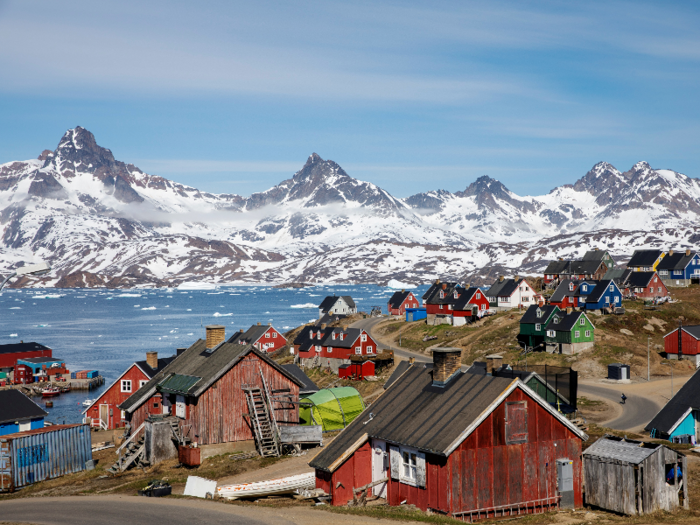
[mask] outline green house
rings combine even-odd
[[[547,352],[552,353],[560,353],[569,355],[578,353],[594,345],[595,328],[589,319],[583,311],[578,312],[569,310],[561,311],[553,315],[551,319],[545,327],[545,343]]]
[[[531,305],[522,317],[520,321],[520,332],[517,338],[520,346],[534,349],[545,343],[545,328],[555,314],[560,312],[559,306],[553,305],[541,306],[535,305]]]

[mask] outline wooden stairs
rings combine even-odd
[[[280,445],[279,432],[272,408],[271,401],[264,379],[261,374],[263,388],[252,385],[248,385],[244,386],[244,390],[248,404],[249,414],[255,437],[259,453],[261,457],[275,457],[280,455]]]

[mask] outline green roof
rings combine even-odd
[[[165,379],[159,384],[158,389],[161,392],[186,395],[191,387],[201,380],[201,378],[196,376],[176,374],[175,374]]]

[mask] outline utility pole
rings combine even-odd
[[[650,336],[648,336],[647,355],[648,353],[647,366],[647,380],[649,383],[650,379]]]

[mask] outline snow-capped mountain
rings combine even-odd
[[[47,277],[18,283],[66,286],[108,286],[173,285],[185,281],[232,282],[385,282],[392,278],[420,282],[439,277],[482,280],[496,273],[538,272],[553,257],[576,255],[593,246],[607,247],[615,254],[630,254],[637,246],[695,247],[700,240],[696,227],[700,213],[700,181],[669,170],[655,170],[642,161],[623,174],[608,163],[600,163],[574,184],[557,187],[547,195],[519,197],[498,181],[485,176],[468,185],[463,192],[431,191],[399,200],[373,184],[352,178],[336,163],[313,153],[299,172],[269,190],[246,197],[233,194],[212,194],[143,172],[136,166],[115,160],[111,151],[98,145],[90,132],[79,127],[67,131],[54,151],[45,150],[37,159],[0,165],[0,273],[40,258],[49,261],[54,269]]]

